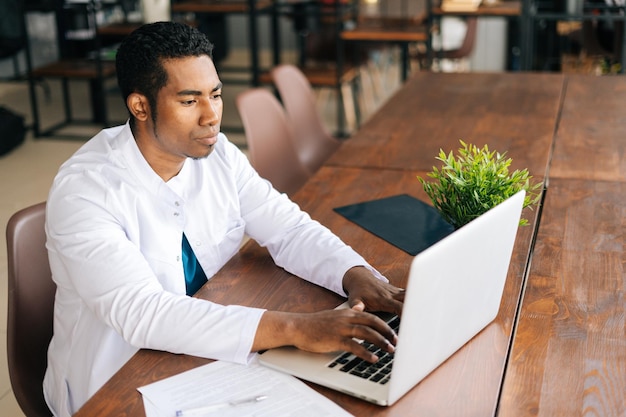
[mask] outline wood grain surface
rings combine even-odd
[[[626,77],[603,77],[579,75],[570,75],[567,81],[565,91],[565,98],[555,141],[555,147],[550,170],[550,177],[558,177],[614,181],[626,181],[626,112],[624,108],[626,93]]]
[[[548,164],[560,104],[564,78],[563,74],[535,73],[460,73],[450,74],[419,72],[413,76],[332,156],[328,164],[336,166],[428,170],[439,163],[435,159],[441,148],[447,153],[460,147],[459,139],[479,146],[488,145],[493,151],[506,152],[513,161],[512,168],[517,169],[527,168],[534,177],[543,178]]]
[[[363,125],[293,199],[314,218],[330,228],[397,285],[404,286],[411,256],[333,212],[333,207],[404,193],[428,201],[416,177],[431,170],[440,147],[447,151],[457,148],[459,139],[508,153],[516,168],[528,168],[537,181],[547,179],[547,190],[541,210],[523,212],[532,224],[519,231],[498,318],[393,406],[385,409],[315,385],[310,385],[357,416],[626,416],[626,342],[624,229],[626,225],[626,163],[624,157],[626,126],[622,102],[626,86],[626,78],[534,73],[496,74],[444,74],[418,73]],[[196,295],[209,300],[291,311],[313,311],[336,306],[342,298],[293,276],[275,266],[267,251],[251,241]],[[144,416],[143,405],[137,387],[208,362],[200,358],[141,349],[79,412],[77,416]]]
[[[624,234],[626,223],[626,182],[614,182],[557,178],[550,181],[519,320],[504,384],[499,417],[546,416],[585,416],[622,417],[626,415],[626,320]]]
[[[500,310],[497,319],[407,395],[391,408],[381,407],[311,384],[315,388],[357,416],[406,416],[418,411],[420,415],[457,415],[476,416],[493,415],[495,408],[512,328],[531,242],[536,211],[527,211],[531,226],[520,228]],[[327,226],[397,285],[404,286],[411,259],[410,255],[359,227],[333,211],[334,207],[402,193],[407,193],[427,202],[426,195],[415,177],[425,174],[420,171],[380,170],[333,167],[324,167],[293,197],[295,201],[315,219]],[[261,307],[286,311],[312,311],[333,308],[344,300],[339,296],[296,277],[275,266],[267,251],[250,241],[196,296],[216,302]],[[209,360],[167,353],[142,350],[80,410],[77,416],[119,416],[122,409],[126,415],[143,416],[142,400],[135,388],[205,363]]]

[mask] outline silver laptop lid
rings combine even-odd
[[[388,401],[392,404],[454,353],[495,318],[498,312],[521,215],[525,193],[521,191],[416,256],[412,262],[408,281],[392,375],[390,382]]]

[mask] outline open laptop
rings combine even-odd
[[[454,232],[417,255],[411,263],[392,371],[381,378],[378,371],[372,376],[359,369],[355,376],[353,355],[334,365],[341,352],[323,354],[311,353],[289,347],[271,349],[258,356],[261,364],[380,405],[391,405],[423,379],[492,321],[498,313],[526,192],[521,191],[468,224]],[[341,370],[345,365],[350,371]]]

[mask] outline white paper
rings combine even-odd
[[[291,416],[306,417],[346,417],[351,415],[339,406],[294,377],[265,367],[255,362],[247,366],[227,362],[217,361],[139,388],[143,396],[146,417],[175,417],[178,410],[188,410],[260,396],[268,396],[262,401],[231,406],[201,414],[207,416],[233,417],[238,416],[271,417]]]

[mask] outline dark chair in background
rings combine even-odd
[[[474,48],[476,39],[478,17],[469,17],[465,19],[467,27],[466,33],[463,41],[459,48],[437,52],[437,57],[443,59],[448,59],[452,60],[466,58],[471,54]]]
[[[2,0],[0,3],[0,60],[11,58],[13,62],[13,66],[14,74],[12,78],[16,79],[20,77],[21,73],[19,62],[19,54],[26,49],[26,33],[22,9],[22,0]]]
[[[9,220],[6,231],[8,262],[8,308],[7,341],[8,365],[12,389],[19,405],[27,417],[51,416],[51,413],[44,400],[42,384],[47,364],[47,351],[53,330],[53,306],[56,287],[51,277],[45,241],[44,221],[45,217],[45,203],[40,203],[21,210],[14,214]]]
[[[460,46],[454,49],[430,51],[431,55],[430,57],[427,51],[418,51],[414,54],[413,58],[419,62],[421,68],[432,68],[433,62],[429,62],[431,57],[432,58],[440,63],[444,59],[455,61],[461,60],[469,57],[473,50],[476,42],[478,21],[478,17],[465,17],[466,29],[466,33]]]

